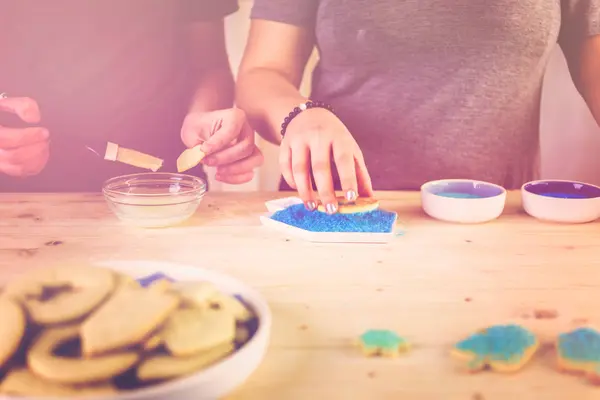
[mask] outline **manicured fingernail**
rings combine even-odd
[[[357,193],[353,190],[351,189],[346,192],[346,196],[345,196],[348,201],[355,201],[357,198]]]
[[[335,214],[337,211],[337,205],[335,204],[330,203],[326,205],[326,210],[328,214]]]
[[[316,208],[316,203],[313,201],[308,201],[305,205],[308,210],[310,211],[314,211]]]

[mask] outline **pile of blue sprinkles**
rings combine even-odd
[[[397,213],[378,209],[368,212],[349,214],[337,214],[329,215],[323,212],[307,210],[303,204],[297,204],[276,212],[270,217],[274,220],[312,232],[337,232],[388,233],[392,232],[396,221]]]

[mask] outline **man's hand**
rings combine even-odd
[[[237,108],[203,113],[192,112],[185,118],[181,132],[181,139],[188,148],[201,144],[201,150],[207,155],[202,161],[204,165],[217,167],[215,179],[228,184],[241,184],[251,181],[254,176],[254,169],[262,165],[264,159],[254,140],[255,135],[253,130],[247,122],[244,112]]]
[[[39,127],[13,128],[0,126],[0,173],[17,177],[23,177],[35,175],[42,171],[49,159],[49,133],[47,129]],[[0,98],[0,112],[8,112],[16,115],[23,121],[30,124],[36,124],[40,122],[41,117],[38,105],[34,100],[27,98]]]

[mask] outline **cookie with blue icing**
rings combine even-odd
[[[600,384],[600,332],[592,328],[586,327],[581,327],[569,332],[558,335],[556,346],[557,350],[557,359],[558,369],[564,372],[577,373],[585,375],[589,378],[592,383]]]
[[[408,341],[393,331],[389,330],[380,330],[375,329],[364,332],[359,338],[359,343],[364,355],[367,356],[373,356],[396,357],[399,353],[408,351],[410,347]]]
[[[539,341],[533,333],[520,325],[509,324],[492,326],[475,333],[455,344],[452,350],[452,355],[463,362],[470,372],[477,372],[488,368],[500,372],[516,372],[526,365],[532,358],[539,347]]]

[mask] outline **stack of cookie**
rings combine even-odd
[[[205,282],[175,283],[162,279],[145,288],[132,278],[109,269],[77,266],[73,268],[63,267],[41,269],[25,275],[6,286],[0,296],[0,366],[5,376],[0,385],[0,393],[21,396],[81,396],[130,390],[192,374],[212,365],[230,354],[250,339],[249,323],[255,320],[254,313],[235,297],[220,292],[212,284]]]

